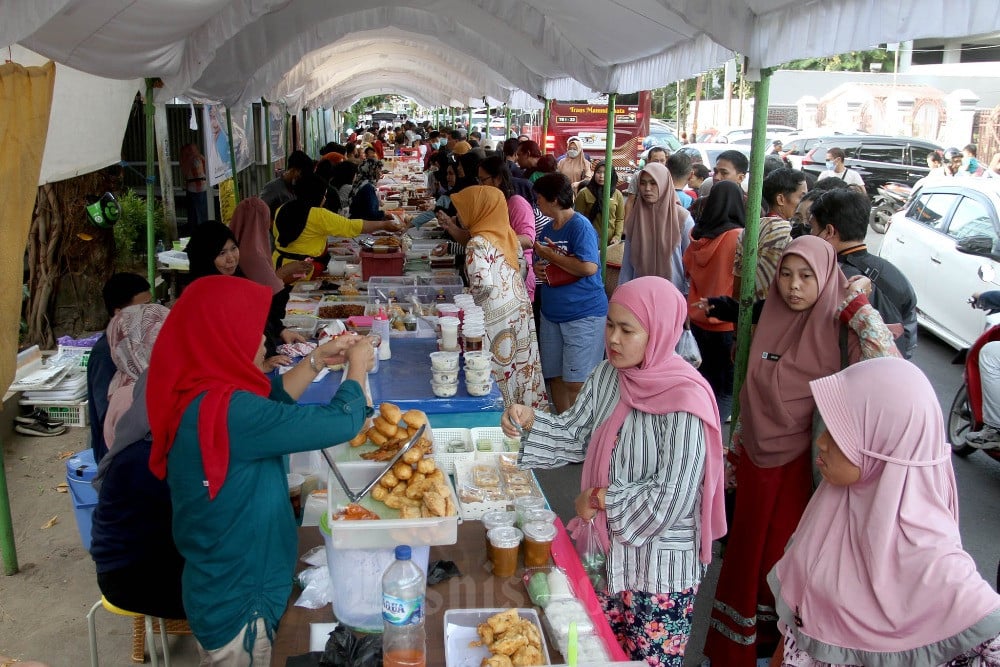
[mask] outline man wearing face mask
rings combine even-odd
[[[845,151],[838,147],[829,148],[826,154],[825,162],[826,170],[821,172],[817,180],[831,177],[841,179],[848,185],[855,185],[861,188],[861,192],[865,192],[865,188],[863,180],[857,172],[847,167],[844,163],[846,156]]]

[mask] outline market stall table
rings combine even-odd
[[[427,588],[426,609],[426,665],[444,666],[444,612],[448,609],[496,608],[531,608],[531,603],[519,577],[499,578],[492,575],[485,556],[483,525],[477,521],[468,521],[459,525],[457,544],[430,547],[430,561],[449,560],[454,562],[462,574]],[[297,586],[290,598],[274,641],[271,663],[272,667],[285,667],[287,658],[309,652],[310,623],[330,623],[333,619],[330,605],[316,610],[304,609],[293,604],[300,592]],[[299,528],[299,556],[323,543],[318,528]],[[550,648],[550,662],[558,665],[558,653]],[[297,564],[297,573],[306,567],[300,560]]]
[[[379,371],[368,376],[374,406],[385,401],[393,402],[404,412],[411,409],[423,410],[434,428],[493,426],[499,425],[500,413],[503,409],[502,397],[495,383],[488,395],[480,397],[470,396],[465,389],[464,377],[461,371],[458,390],[455,396],[448,398],[434,397],[431,388],[431,371],[429,354],[437,349],[436,339],[428,338],[391,338],[392,359],[379,362]],[[310,385],[298,400],[300,404],[327,404],[339,388],[342,372],[331,372],[321,380]]]

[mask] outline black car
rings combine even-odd
[[[801,147],[795,146],[791,148],[802,151],[802,170],[815,176],[826,170],[825,161],[827,151],[837,146],[846,152],[845,166],[856,171],[863,181],[870,196],[876,195],[878,188],[888,182],[906,183],[912,186],[920,179],[928,175],[927,155],[935,151],[943,151],[942,147],[932,142],[911,137],[868,135],[832,135],[805,139]]]

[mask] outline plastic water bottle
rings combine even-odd
[[[383,639],[383,667],[426,667],[426,646],[424,622],[426,581],[423,570],[411,561],[411,547],[401,544],[395,548],[396,561],[387,568],[382,577],[384,634]]]
[[[376,352],[379,360],[387,360],[391,359],[390,337],[391,327],[388,317],[384,309],[380,308],[379,312],[373,321],[372,331],[380,336],[381,341]]]

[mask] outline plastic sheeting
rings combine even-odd
[[[14,63],[0,64],[0,156],[17,156],[17,159],[0,159],[0,183],[4,183],[4,204],[0,209],[0,226],[3,230],[4,241],[0,246],[0,349],[6,350],[0,357],[0,385],[5,393],[15,374],[15,352],[17,348],[24,265],[24,253],[37,192],[36,182],[42,161],[56,72],[55,64],[49,63],[41,67],[25,67]],[[4,521],[3,513],[8,515],[5,506],[0,514],[0,522]],[[6,505],[7,498],[2,497],[0,504]]]
[[[118,163],[121,159],[121,139],[124,135],[135,95],[142,85],[141,80],[118,80],[99,77],[57,64],[51,114],[38,185],[67,179]],[[11,60],[26,66],[41,66],[49,59],[21,47],[12,47]]]
[[[462,99],[494,94],[485,84],[490,76],[500,88],[553,99],[577,99],[592,96],[590,91],[629,92],[661,86],[716,66],[737,52],[748,56],[751,67],[770,67],[792,59],[869,48],[879,43],[932,36],[949,38],[1000,30],[1000,4],[994,0],[912,0],[839,0],[825,3],[796,0],[616,0],[612,2],[580,2],[576,0],[427,0],[422,2],[298,0],[161,0],[154,3],[119,0],[0,0],[0,45],[19,42],[59,62],[84,71],[113,78],[162,77],[167,95],[187,94],[237,107],[278,87],[302,59],[334,45],[326,54],[333,73],[340,58],[349,57],[349,39],[383,38],[389,30],[432,49],[454,49],[482,76],[462,80]],[[285,86],[312,94],[327,84],[302,71]],[[453,60],[420,55],[413,62],[454,66]],[[397,70],[394,84],[404,85],[411,73]],[[369,91],[385,89],[384,81],[373,82]]]

